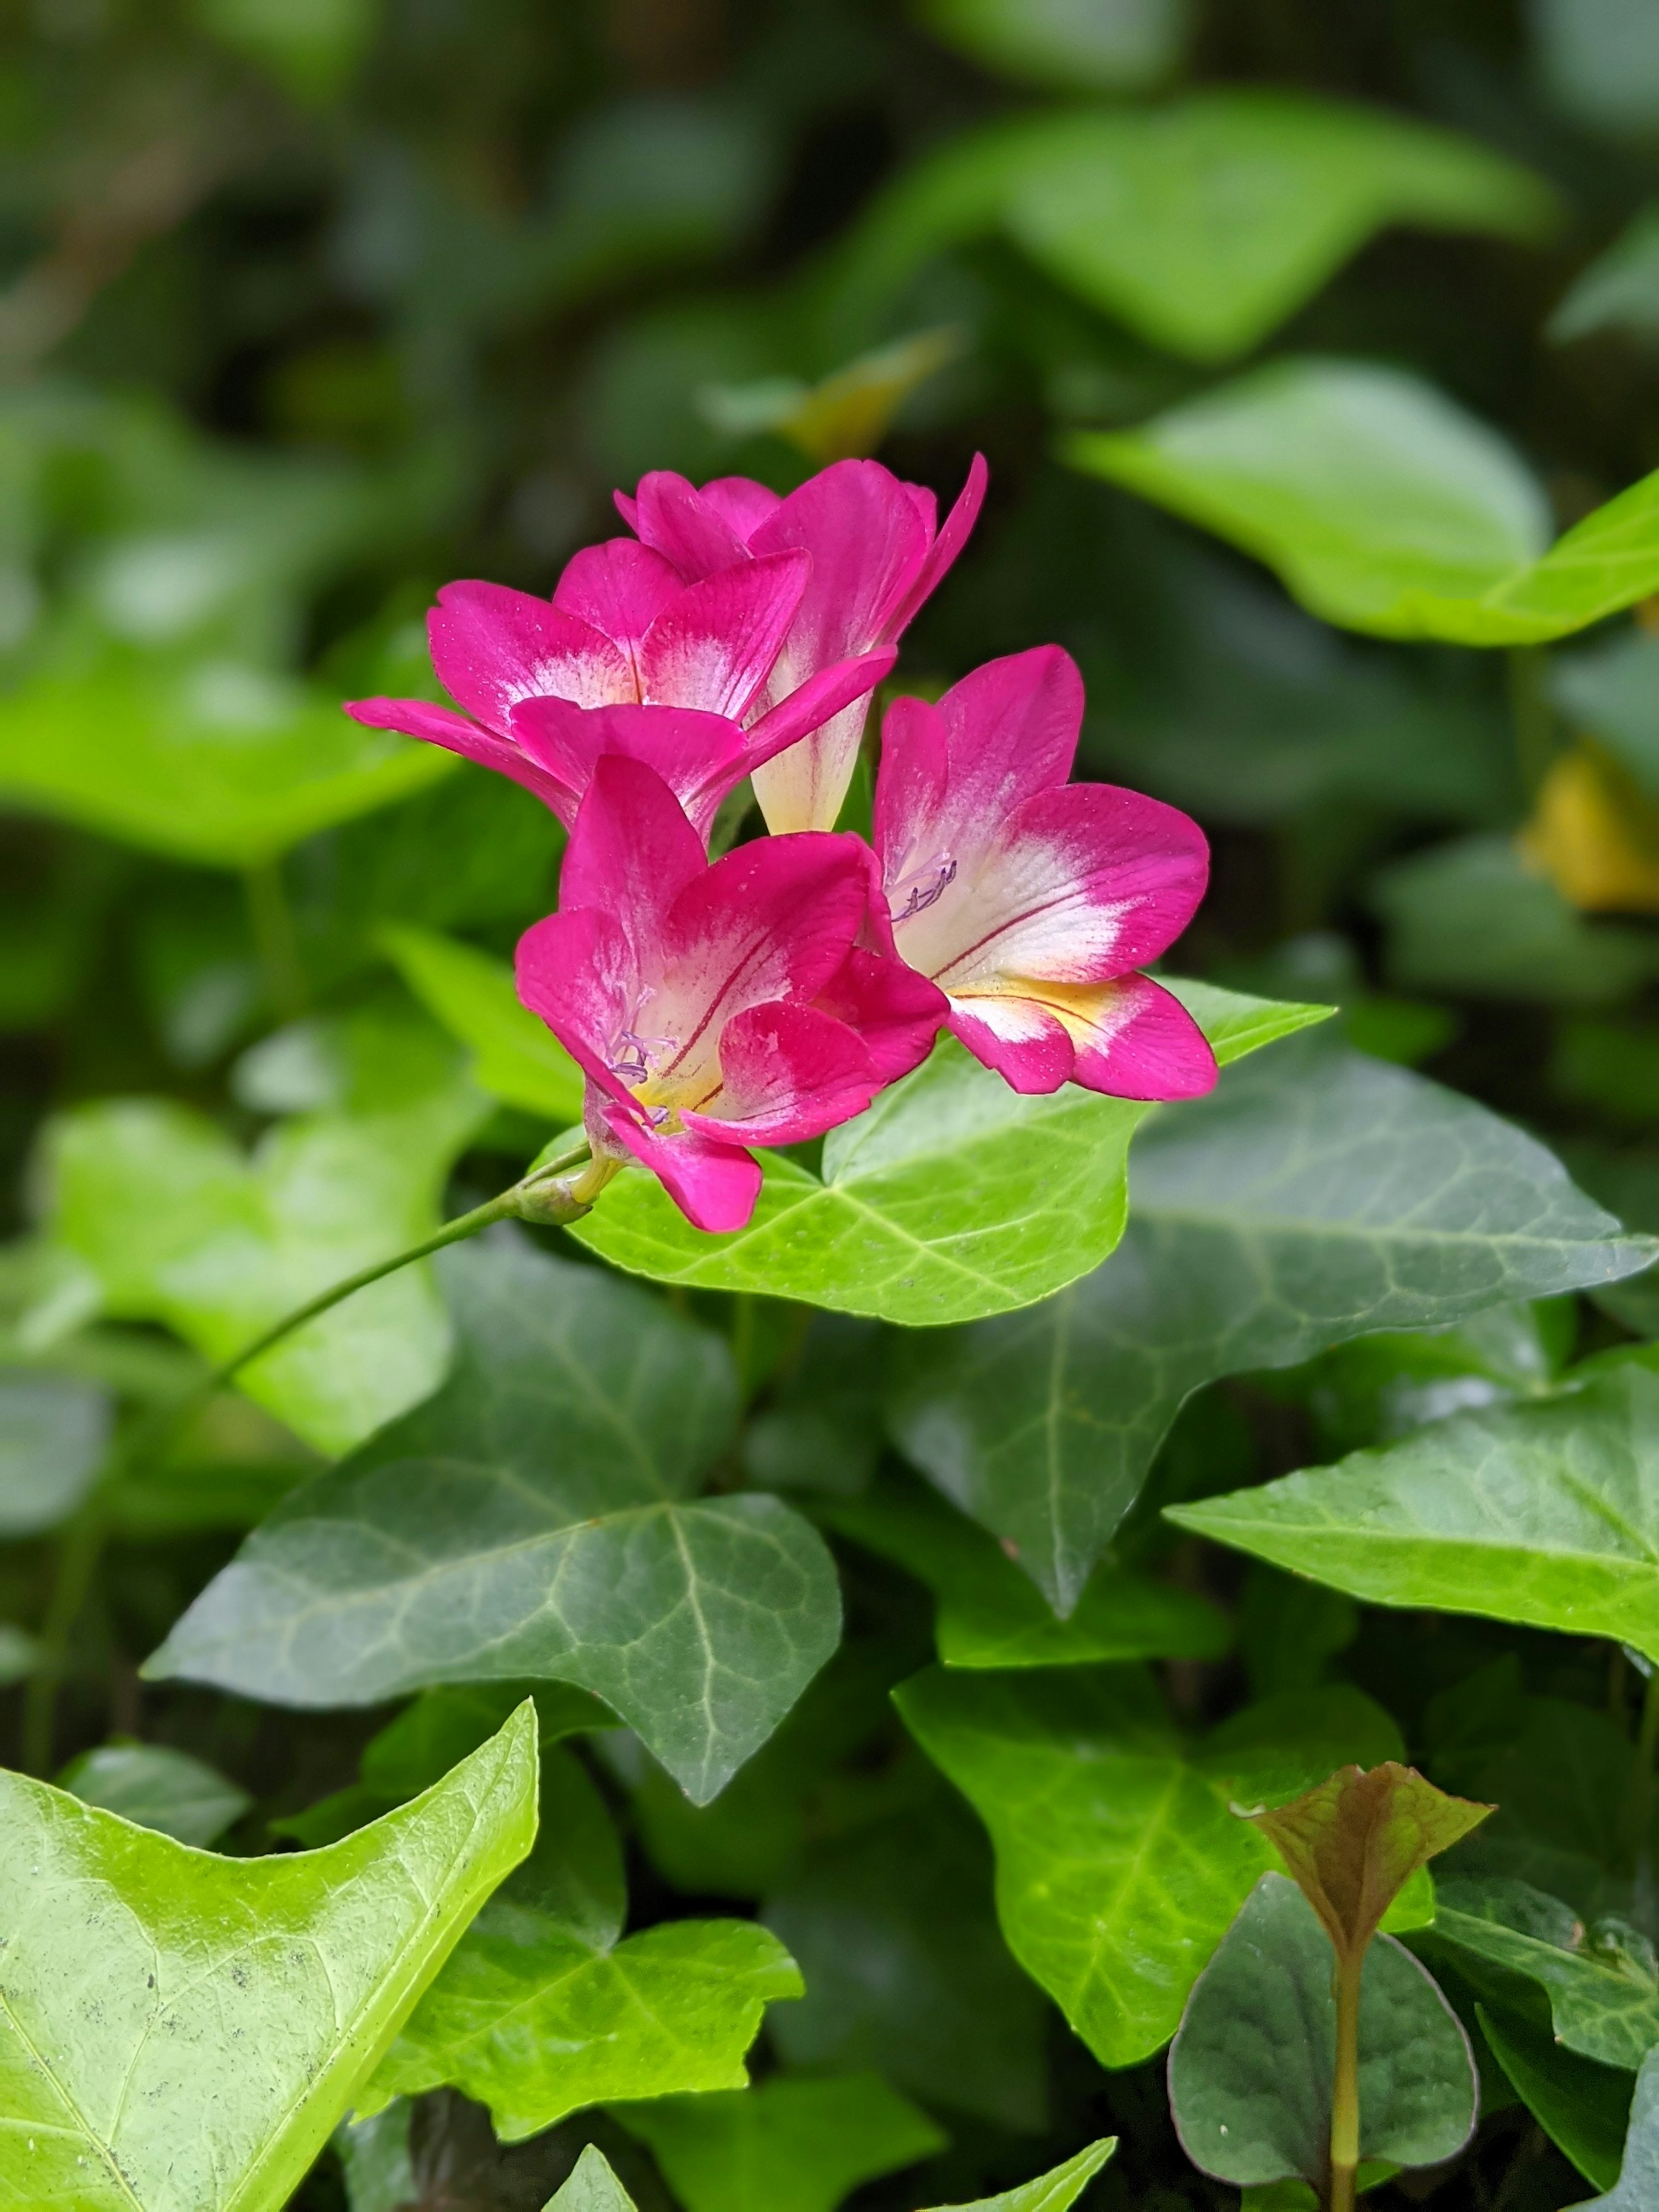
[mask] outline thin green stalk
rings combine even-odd
[[[1516,769],[1522,793],[1528,805],[1537,798],[1557,749],[1556,726],[1547,690],[1547,657],[1544,649],[1534,645],[1510,647],[1507,656],[1511,726]]]
[[[1650,1855],[1654,1802],[1656,1753],[1659,1752],[1659,1667],[1646,1677],[1642,1710],[1626,1803],[1626,1832],[1633,1871],[1639,1881],[1646,1873]]]
[[[1336,2028],[1331,2114],[1329,2212],[1353,2212],[1359,2151],[1358,2055],[1360,1994],[1364,1953],[1363,1948],[1352,1954],[1339,1954],[1335,1982]]]
[[[84,1608],[106,1541],[107,1523],[100,1497],[94,1492],[70,1522],[61,1538],[52,1596],[41,1630],[36,1667],[27,1685],[22,1730],[22,1761],[25,1771],[45,1778],[52,1766],[58,1694],[65,1668],[70,1638]]]
[[[270,1000],[276,1012],[286,1021],[296,1018],[306,1012],[307,994],[293,916],[287,896],[280,857],[251,865],[242,872],[246,901],[256,952]]]

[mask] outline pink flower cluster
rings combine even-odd
[[[854,769],[872,692],[893,666],[898,638],[963,547],[983,498],[986,470],[980,459],[942,527],[931,494],[866,459],[836,463],[785,498],[740,477],[702,486],[658,471],[617,504],[633,532],[577,554],[549,600],[477,581],[445,586],[428,624],[434,668],[461,710],[376,698],[348,708],[359,720],[426,738],[502,771],[539,795],[569,830],[558,912],[529,929],[518,947],[518,991],[585,1070],[593,1189],[631,1157],[651,1169],[698,1229],[732,1231],[750,1220],[763,1177],[749,1148],[821,1137],[922,1061],[943,1027],[1020,1093],[1050,1093],[1068,1080],[1112,1096],[1163,1100],[1200,1095],[1216,1079],[1210,1047],[1178,1000],[1138,970],[1181,934],[1205,890],[1208,855],[1202,832],[1178,810],[1124,788],[1069,782],[1085,704],[1076,664],[1057,647],[1042,647],[980,666],[937,702],[898,698],[884,719],[872,843],[834,828]],[[769,833],[709,861],[707,841],[721,799],[749,776]]]

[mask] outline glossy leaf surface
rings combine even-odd
[[[507,1242],[456,1249],[445,1261],[459,1340],[452,1376],[437,1395],[277,1510],[180,1620],[149,1668],[295,1705],[371,1703],[432,1683],[549,1676],[588,1688],[620,1712],[697,1802],[707,1802],[771,1731],[836,1644],[840,1611],[833,1567],[821,1538],[778,1500],[752,1493],[696,1501],[696,1485],[730,1440],[738,1406],[726,1346],[635,1286]]]
[[[1311,1906],[1286,1877],[1269,1872],[1257,1883],[1193,1989],[1169,2058],[1170,2106],[1183,2148],[1202,2172],[1243,2187],[1297,2178],[1322,2184],[1328,2172],[1330,2116],[1336,2037],[1333,1948]],[[1475,2125],[1479,2087],[1468,2037],[1426,1970],[1393,1938],[1371,1942],[1363,1967],[1358,2033],[1359,2154],[1401,2166],[1438,2164],[1461,2150]]]
[[[1334,1468],[1309,1470],[1250,1491],[1169,1511],[1181,1524],[1375,1602],[1471,1613],[1581,1635],[1606,1635],[1659,1658],[1659,1373],[1625,1363],[1544,1402],[1457,1414],[1382,1449],[1354,1454]]]
[[[1650,1248],[1582,1195],[1541,1146],[1475,1103],[1410,1073],[1310,1037],[1224,1074],[1214,1096],[1153,1119],[1134,1147],[1130,1222],[1121,1247],[1104,1265],[1030,1313],[957,1331],[907,1337],[892,1347],[889,1426],[895,1443],[948,1497],[1015,1547],[1019,1564],[1060,1610],[1074,1606],[1101,1553],[1139,1491],[1153,1455],[1185,1396],[1218,1375],[1296,1364],[1331,1343],[1379,1329],[1446,1325],[1495,1304],[1618,1278],[1644,1265]]]
[[[570,2112],[607,2100],[741,2087],[748,2080],[743,2062],[768,2001],[799,1995],[801,1978],[778,1939],[750,1921],[669,1921],[621,1941],[627,1901],[619,1842],[593,1784],[569,1753],[554,1749],[542,1761],[542,1829],[534,1853],[483,1908],[411,2015],[361,2100],[364,2110],[448,2082],[489,2106],[497,2136],[514,2142],[550,2127]]]
[[[783,1153],[764,1155],[766,1182],[750,1227],[730,1235],[708,1236],[691,1228],[653,1177],[629,1169],[605,1193],[603,1203],[571,1232],[615,1266],[675,1284],[791,1297],[915,1327],[968,1319],[1033,1303],[1099,1263],[1122,1235],[1127,1202],[1125,1161],[1129,1139],[1150,1109],[1068,1085],[1051,1096],[1019,1096],[947,1036],[920,1069],[884,1092],[866,1112],[830,1133],[823,1146],[821,1176]],[[1322,1018],[1326,1010],[1256,1000],[1200,984],[1179,987],[1221,1060],[1231,1060]]]
[[[620,2124],[647,2144],[686,2212],[833,2212],[855,2187],[943,2150],[948,2138],[924,2112],[872,2073],[822,2079],[771,2078],[749,2089],[711,2095],[665,2097],[616,2110]]]
[[[1285,1695],[1249,1708],[1194,1746],[1182,1741],[1142,1678],[1126,1670],[1071,1670],[982,1678],[939,1669],[918,1676],[895,1694],[908,1726],[986,1822],[997,1855],[997,1907],[1010,1948],[1104,2065],[1126,2066],[1151,2057],[1175,2032],[1188,1990],[1257,1879],[1276,1863],[1267,1841],[1229,1808],[1291,1796],[1348,1757],[1370,1764],[1399,1753],[1394,1724],[1368,1698],[1348,1688]]]
[[[418,1802],[324,1852],[247,1861],[215,1859],[17,1776],[0,1777],[0,1888],[9,1938],[0,1976],[0,2123],[7,2181],[19,2204],[62,2206],[75,2212],[279,2212],[346,2106],[480,1902],[528,1849],[535,1830],[535,1728],[527,1710]]]
[[[1486,646],[1540,642],[1568,635],[1637,602],[1659,586],[1659,476],[1648,477],[1590,514],[1552,547],[1547,506],[1534,478],[1501,439],[1427,385],[1397,371],[1328,360],[1278,362],[1125,434],[1079,435],[1067,443],[1066,458],[1226,538],[1273,566],[1297,599],[1323,619],[1378,635]]]

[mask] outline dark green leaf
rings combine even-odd
[[[926,27],[944,42],[982,64],[1020,82],[1054,86],[1070,94],[1083,88],[1113,91],[1139,89],[1164,77],[1178,61],[1191,28],[1190,0],[922,0],[918,11]]]
[[[107,1447],[111,1424],[109,1397],[96,1383],[66,1375],[0,1369],[0,1537],[14,1538],[50,1528],[65,1518],[79,1504],[96,1474]]]
[[[1476,2014],[1489,2046],[1524,2104],[1548,2136],[1592,2185],[1605,2190],[1617,2182],[1634,2087],[1634,2075],[1581,2057],[1559,2043],[1550,2033],[1511,2014],[1494,2014],[1485,2004],[1476,2004]]]
[[[1603,2196],[1574,2209],[1574,2212],[1644,2212],[1659,2199],[1659,2052],[1650,2052],[1644,2062],[1637,2081],[1618,2183]]]
[[[117,1741],[78,1755],[58,1776],[58,1786],[77,1798],[185,1844],[204,1848],[211,1844],[251,1807],[251,1796],[205,1763],[181,1751],[155,1745]]]

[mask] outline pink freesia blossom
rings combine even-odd
[[[932,491],[902,481],[872,459],[846,459],[829,466],[784,498],[745,478],[720,478],[698,489],[672,471],[643,477],[634,496],[617,494],[618,510],[640,538],[689,580],[739,576],[794,550],[811,554],[811,572],[759,700],[773,710],[795,690],[842,660],[893,646],[961,551],[982,504],[988,477],[984,460],[976,455],[961,495],[940,528]],[[756,794],[773,832],[833,828],[853,774],[867,709],[867,694],[845,706],[793,746],[775,751],[753,771]]]
[[[530,787],[569,825],[599,754],[617,750],[655,762],[705,836],[720,799],[753,769],[867,694],[891,669],[894,652],[878,647],[817,664],[798,684],[775,681],[778,655],[798,617],[813,568],[810,553],[793,547],[688,584],[664,556],[622,538],[578,552],[550,601],[489,583],[465,580],[444,586],[428,623],[434,672],[463,712],[416,700],[373,698],[349,704],[346,711],[370,726],[393,728],[471,757]]]
[[[950,1030],[1018,1092],[1049,1093],[1069,1079],[1096,1091],[1139,1100],[1199,1096],[1214,1085],[1216,1063],[1202,1032],[1175,997],[1135,969],[1162,953],[1189,921],[1206,884],[1208,849],[1199,827],[1177,809],[1115,786],[1068,783],[1085,705],[1080,675],[1067,654],[1049,646],[994,661],[973,672],[934,705],[900,698],[885,716],[873,824],[893,941],[900,957],[948,994]]]
[[[638,760],[606,755],[598,759],[562,863],[560,912],[530,928],[517,948],[518,993],[574,1056],[587,1077],[586,1121],[595,1160],[580,1194],[590,1195],[631,1156],[652,1170],[695,1226],[716,1232],[740,1228],[750,1219],[763,1178],[747,1145],[785,1145],[816,1136],[865,1109],[878,1090],[925,1057],[947,1008],[942,994],[897,961],[862,948],[876,886],[868,848],[852,836],[820,834],[755,840],[709,865],[699,836],[661,776]]]

